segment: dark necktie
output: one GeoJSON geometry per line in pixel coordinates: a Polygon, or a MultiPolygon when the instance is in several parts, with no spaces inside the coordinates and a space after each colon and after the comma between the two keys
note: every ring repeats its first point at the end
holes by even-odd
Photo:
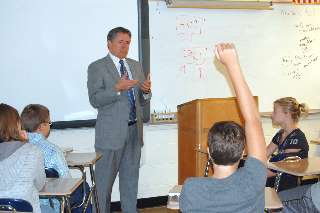
{"type": "MultiPolygon", "coordinates": [[[[134,96],[133,88],[132,88],[127,91],[128,100],[130,104],[130,108],[129,121],[135,121],[136,119],[136,110],[134,96]]],[[[124,65],[124,61],[121,59],[119,62],[121,66],[120,65],[120,69],[121,77],[125,75],[127,75],[127,77],[125,78],[129,79],[129,75],[128,74],[125,66],[124,65]]]]}

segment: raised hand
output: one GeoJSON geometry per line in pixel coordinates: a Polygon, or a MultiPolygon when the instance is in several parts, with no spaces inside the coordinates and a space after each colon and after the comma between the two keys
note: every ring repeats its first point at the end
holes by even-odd
{"type": "Polygon", "coordinates": [[[239,62],[237,52],[235,47],[234,44],[230,43],[220,43],[216,45],[215,54],[218,60],[227,67],[234,66],[239,66],[239,62]]]}

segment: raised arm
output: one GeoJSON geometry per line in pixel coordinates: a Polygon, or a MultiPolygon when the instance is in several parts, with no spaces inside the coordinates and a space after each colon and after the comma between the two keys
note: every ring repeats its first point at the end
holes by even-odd
{"type": "Polygon", "coordinates": [[[257,159],[261,161],[266,165],[266,145],[261,124],[260,117],[256,104],[249,88],[242,74],[236,50],[233,44],[227,43],[221,43],[216,46],[216,55],[218,59],[226,68],[227,72],[230,77],[233,86],[236,94],[238,103],[245,122],[245,130],[247,147],[248,155],[257,159]]]}

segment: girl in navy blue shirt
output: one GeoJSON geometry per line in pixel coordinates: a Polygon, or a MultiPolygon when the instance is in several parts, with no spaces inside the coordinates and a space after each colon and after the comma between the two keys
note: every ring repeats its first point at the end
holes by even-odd
{"type": "MultiPolygon", "coordinates": [[[[307,108],[305,104],[299,104],[295,98],[288,97],[278,99],[274,103],[274,109],[272,115],[272,119],[273,125],[278,126],[281,128],[276,134],[273,138],[271,143],[267,147],[267,154],[271,162],[274,162],[282,160],[290,156],[299,156],[300,158],[304,158],[308,157],[309,146],[306,138],[304,133],[298,128],[298,123],[299,119],[303,113],[307,114],[307,108]]],[[[297,177],[287,174],[283,174],[279,186],[279,191],[286,189],[295,187],[297,183],[297,177]]],[[[267,186],[273,186],[276,173],[270,170],[268,174],[267,186]]]]}

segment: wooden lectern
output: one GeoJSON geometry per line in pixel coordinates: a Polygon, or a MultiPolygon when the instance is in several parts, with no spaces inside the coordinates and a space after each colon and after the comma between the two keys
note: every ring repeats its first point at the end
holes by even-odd
{"type": "MultiPolygon", "coordinates": [[[[241,125],[244,124],[236,98],[232,97],[230,98],[221,98],[199,99],[195,100],[179,105],[178,106],[178,173],[178,184],[183,184],[187,177],[198,177],[203,176],[208,158],[207,151],[207,137],[209,130],[215,122],[222,121],[234,121],[241,125]]],[[[213,172],[209,171],[209,176],[213,172]]]]}

